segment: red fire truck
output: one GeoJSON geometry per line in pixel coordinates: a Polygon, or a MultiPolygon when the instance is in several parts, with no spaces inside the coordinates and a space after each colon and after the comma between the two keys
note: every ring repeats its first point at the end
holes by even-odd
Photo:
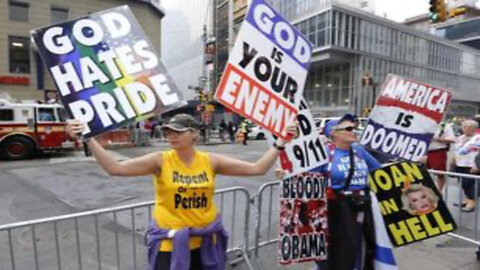
{"type": "Polygon", "coordinates": [[[14,103],[5,99],[0,99],[0,158],[14,160],[30,158],[36,151],[52,150],[59,149],[72,142],[67,142],[68,140],[65,130],[66,122],[66,114],[64,109],[61,105],[55,104],[19,103],[14,103]]]}

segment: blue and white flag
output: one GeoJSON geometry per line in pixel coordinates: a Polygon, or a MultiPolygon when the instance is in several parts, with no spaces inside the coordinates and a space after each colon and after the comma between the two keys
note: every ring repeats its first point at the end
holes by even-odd
{"type": "Polygon", "coordinates": [[[380,207],[377,199],[375,194],[371,193],[372,203],[372,212],[375,228],[375,241],[376,239],[375,256],[374,265],[376,270],[398,270],[396,263],[391,243],[385,227],[384,221],[380,211],[380,207]]]}

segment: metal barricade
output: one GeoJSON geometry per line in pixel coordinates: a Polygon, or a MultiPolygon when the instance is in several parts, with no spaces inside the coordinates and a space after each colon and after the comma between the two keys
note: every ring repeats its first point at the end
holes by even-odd
{"type": "MultiPolygon", "coordinates": [[[[464,196],[461,186],[460,178],[475,180],[474,190],[477,191],[476,195],[480,197],[480,176],[476,175],[430,170],[431,176],[440,175],[445,175],[446,181],[444,196],[443,198],[454,218],[457,224],[458,228],[455,232],[448,234],[454,237],[466,241],[479,247],[476,252],[478,260],[480,257],[480,246],[479,219],[480,205],[477,204],[474,212],[468,213],[460,211],[460,208],[453,205],[460,205],[464,196]]],[[[278,237],[278,225],[279,211],[277,202],[279,198],[280,188],[280,181],[274,181],[262,185],[258,193],[254,197],[257,204],[256,223],[253,252],[256,260],[259,260],[259,249],[264,246],[277,243],[278,237]]]]}
{"type": "MultiPolygon", "coordinates": [[[[144,234],[148,227],[154,202],[146,202],[84,212],[5,225],[0,226],[0,269],[49,269],[146,269],[147,255],[144,243],[144,234]]],[[[225,228],[229,233],[228,252],[235,255],[234,260],[244,259],[249,269],[253,269],[248,256],[249,220],[251,198],[248,190],[242,187],[233,187],[216,191],[215,196],[215,202],[222,215],[225,228]]]]}
{"type": "Polygon", "coordinates": [[[476,175],[432,170],[429,171],[435,181],[436,176],[443,175],[446,181],[443,198],[457,224],[458,228],[454,233],[448,234],[454,237],[468,242],[478,246],[477,253],[477,259],[480,259],[480,245],[478,221],[479,221],[479,209],[478,200],[474,212],[462,212],[461,209],[463,200],[465,196],[462,186],[462,181],[471,181],[472,186],[475,198],[480,196],[479,187],[480,189],[480,176],[476,175]]]}
{"type": "Polygon", "coordinates": [[[259,258],[259,249],[264,246],[277,243],[278,237],[278,229],[279,207],[278,203],[280,188],[280,181],[273,181],[263,184],[259,190],[259,193],[254,196],[256,204],[256,223],[253,252],[256,261],[258,262],[259,258]]]}

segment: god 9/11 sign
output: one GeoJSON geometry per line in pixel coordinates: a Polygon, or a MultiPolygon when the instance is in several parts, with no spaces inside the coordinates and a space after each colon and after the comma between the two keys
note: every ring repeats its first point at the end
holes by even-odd
{"type": "Polygon", "coordinates": [[[243,23],[216,93],[215,99],[233,111],[251,120],[277,136],[288,140],[286,128],[295,122],[312,54],[312,45],[304,36],[284,19],[270,6],[264,0],[253,0],[243,23]]]}
{"type": "Polygon", "coordinates": [[[451,100],[451,93],[446,90],[413,80],[406,79],[397,75],[389,74],[381,89],[380,95],[377,99],[376,104],[371,113],[366,127],[360,139],[360,143],[368,148],[395,158],[413,161],[417,161],[427,153],[428,147],[448,107],[451,100]]]}
{"type": "Polygon", "coordinates": [[[61,99],[70,117],[84,122],[87,127],[83,135],[87,138],[154,115],[169,110],[185,105],[183,95],[178,90],[155,53],[152,45],[146,36],[128,7],[122,6],[32,31],[32,36],[44,63],[47,67],[60,94],[61,99]]]}

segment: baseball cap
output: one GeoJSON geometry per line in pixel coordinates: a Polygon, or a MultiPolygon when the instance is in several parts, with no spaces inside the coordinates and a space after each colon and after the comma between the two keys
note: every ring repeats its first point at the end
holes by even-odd
{"type": "Polygon", "coordinates": [[[346,114],[339,118],[341,119],[331,120],[325,124],[325,128],[324,129],[325,136],[330,137],[333,131],[335,130],[336,126],[345,121],[355,122],[358,116],[350,114],[346,114]]]}
{"type": "Polygon", "coordinates": [[[167,128],[173,130],[182,132],[190,129],[194,130],[198,130],[199,129],[199,125],[195,119],[191,115],[185,114],[178,114],[174,116],[166,123],[167,124],[162,125],[162,129],[167,128]]]}

